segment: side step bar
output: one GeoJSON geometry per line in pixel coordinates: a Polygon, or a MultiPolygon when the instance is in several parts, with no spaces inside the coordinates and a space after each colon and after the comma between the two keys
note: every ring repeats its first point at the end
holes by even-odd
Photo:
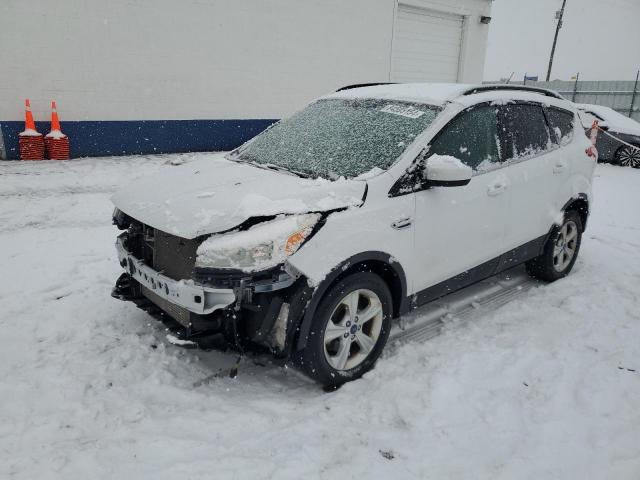
{"type": "Polygon", "coordinates": [[[526,273],[523,266],[519,266],[482,281],[429,303],[410,312],[399,319],[392,329],[390,335],[390,342],[397,343],[403,343],[412,341],[423,342],[437,336],[448,319],[452,318],[467,321],[495,310],[521,296],[530,289],[543,283],[529,277],[526,273]]]}

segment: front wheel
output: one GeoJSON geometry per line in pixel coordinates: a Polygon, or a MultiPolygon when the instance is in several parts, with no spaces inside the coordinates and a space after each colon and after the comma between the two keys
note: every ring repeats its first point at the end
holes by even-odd
{"type": "Polygon", "coordinates": [[[622,166],[624,166],[636,168],[640,168],[640,148],[634,148],[630,146],[624,146],[617,150],[615,155],[616,163],[622,166]]]}
{"type": "Polygon", "coordinates": [[[392,298],[386,283],[377,275],[367,272],[358,272],[340,280],[325,294],[316,311],[306,347],[299,355],[297,362],[304,372],[313,379],[326,386],[333,387],[358,378],[372,368],[384,348],[390,332],[392,312],[392,298]]]}
{"type": "Polygon", "coordinates": [[[554,227],[546,243],[542,254],[526,263],[527,272],[532,276],[547,281],[554,281],[569,274],[577,258],[581,242],[583,228],[580,216],[576,211],[569,211],[565,213],[562,225],[554,227]]]}

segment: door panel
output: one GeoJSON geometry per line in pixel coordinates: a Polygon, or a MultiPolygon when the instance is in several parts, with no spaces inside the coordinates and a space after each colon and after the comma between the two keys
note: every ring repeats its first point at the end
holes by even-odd
{"type": "Polygon", "coordinates": [[[500,167],[500,149],[498,139],[497,106],[481,105],[464,111],[447,124],[434,138],[428,149],[428,155],[447,155],[454,156],[474,170],[474,175],[468,185],[460,187],[434,187],[416,193],[415,255],[419,277],[416,282],[417,290],[423,290],[454,276],[461,274],[498,256],[504,251],[505,220],[508,216],[511,191],[508,177],[500,167]]]}
{"type": "Polygon", "coordinates": [[[505,149],[504,156],[506,163],[505,172],[512,187],[511,204],[505,236],[505,244],[508,249],[516,248],[548,233],[552,223],[549,219],[558,215],[554,203],[559,185],[557,180],[568,172],[568,164],[557,147],[555,135],[551,136],[547,126],[546,119],[541,105],[529,102],[517,102],[500,107],[500,121],[504,128],[503,132],[505,149]]]}
{"type": "Polygon", "coordinates": [[[416,193],[416,203],[415,242],[417,270],[421,273],[416,285],[418,291],[434,285],[497,257],[504,251],[503,240],[505,229],[505,219],[508,215],[509,201],[511,194],[507,179],[501,169],[474,176],[469,184],[463,187],[437,187],[416,193]],[[507,185],[498,193],[489,194],[497,185],[507,185]]]}

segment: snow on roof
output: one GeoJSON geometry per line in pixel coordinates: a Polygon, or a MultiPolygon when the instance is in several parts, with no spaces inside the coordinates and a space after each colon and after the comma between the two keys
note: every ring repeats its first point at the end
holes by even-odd
{"type": "Polygon", "coordinates": [[[610,130],[616,132],[634,135],[640,135],[640,123],[608,107],[599,105],[589,104],[576,104],[578,109],[593,113],[599,117],[603,118],[606,122],[610,130]]]}
{"type": "Polygon", "coordinates": [[[507,101],[512,99],[541,101],[546,104],[563,105],[566,109],[568,101],[545,95],[542,88],[539,92],[521,89],[514,85],[496,85],[501,88],[493,89],[491,85],[483,85],[452,83],[404,83],[402,84],[386,84],[364,87],[351,88],[333,93],[321,98],[325,99],[330,98],[334,99],[339,98],[347,99],[364,98],[372,98],[394,100],[400,100],[437,105],[442,105],[447,102],[456,100],[465,105],[470,105],[482,101],[507,101]],[[467,94],[475,89],[480,89],[477,93],[467,94]],[[541,100],[541,96],[545,97],[541,100]]]}
{"type": "Polygon", "coordinates": [[[402,84],[390,84],[356,88],[339,91],[322,97],[323,99],[332,98],[354,99],[357,98],[374,98],[394,100],[400,100],[437,105],[442,105],[447,101],[455,99],[467,91],[480,85],[449,83],[404,83],[402,84]]]}

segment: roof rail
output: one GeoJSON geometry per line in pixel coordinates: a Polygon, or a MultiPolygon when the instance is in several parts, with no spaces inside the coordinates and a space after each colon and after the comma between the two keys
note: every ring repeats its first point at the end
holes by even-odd
{"type": "Polygon", "coordinates": [[[515,90],[536,93],[546,96],[565,100],[562,96],[556,92],[551,90],[535,87],[531,87],[522,85],[498,84],[493,85],[485,85],[473,88],[469,90],[465,91],[463,95],[468,95],[490,91],[509,90],[515,90]]]}
{"type": "Polygon", "coordinates": [[[387,85],[396,84],[396,82],[376,82],[374,83],[368,83],[356,84],[344,86],[336,90],[336,92],[358,88],[364,87],[368,87],[382,85],[387,85]]]}

